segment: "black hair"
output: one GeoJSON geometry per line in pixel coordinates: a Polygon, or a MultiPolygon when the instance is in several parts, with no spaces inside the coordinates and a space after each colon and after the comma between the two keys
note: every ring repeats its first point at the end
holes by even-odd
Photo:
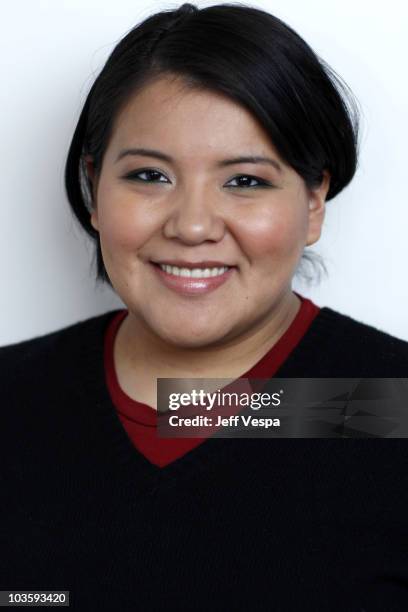
{"type": "MultiPolygon", "coordinates": [[[[332,178],[326,200],[332,199],[350,182],[356,171],[358,156],[358,135],[359,119],[358,104],[347,85],[310,47],[292,28],[268,12],[238,2],[219,4],[199,9],[193,4],[185,3],[175,10],[164,10],[152,15],[129,31],[113,50],[90,90],[79,118],[68,152],[65,169],[65,188],[72,211],[83,228],[95,242],[97,281],[104,281],[112,286],[103,262],[98,231],[91,226],[92,185],[86,171],[85,156],[92,156],[95,173],[100,171],[116,118],[130,97],[157,77],[168,74],[182,76],[186,86],[225,94],[248,110],[260,121],[283,160],[301,176],[309,188],[320,186],[323,176],[323,170],[327,170],[332,178]]],[[[311,261],[311,256],[304,252],[305,259],[311,261]]]]}

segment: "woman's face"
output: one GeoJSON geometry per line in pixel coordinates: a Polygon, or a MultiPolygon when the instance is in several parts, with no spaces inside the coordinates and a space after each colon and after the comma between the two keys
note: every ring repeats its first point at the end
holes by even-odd
{"type": "Polygon", "coordinates": [[[305,245],[310,245],[319,238],[324,215],[324,202],[328,187],[327,175],[320,188],[309,192],[300,176],[282,161],[263,129],[248,111],[223,95],[206,91],[183,89],[181,80],[163,77],[149,85],[131,99],[117,118],[99,176],[93,175],[92,164],[88,159],[88,173],[94,180],[94,210],[90,221],[99,232],[104,263],[114,288],[132,315],[150,331],[166,342],[185,347],[196,347],[222,343],[249,333],[271,320],[281,304],[291,296],[291,281],[305,245]],[[169,265],[179,262],[179,268],[194,269],[192,276],[173,268],[161,269],[158,264],[169,265]],[[266,157],[272,161],[227,161],[241,157],[266,157]],[[211,276],[202,278],[201,268],[209,268],[211,276]],[[130,149],[145,149],[144,153],[125,153],[130,149]],[[226,265],[229,271],[220,274],[226,265]]]}

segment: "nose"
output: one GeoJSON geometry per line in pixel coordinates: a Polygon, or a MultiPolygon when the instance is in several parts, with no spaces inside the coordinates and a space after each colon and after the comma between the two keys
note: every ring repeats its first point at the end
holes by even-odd
{"type": "Polygon", "coordinates": [[[225,224],[215,202],[215,196],[213,192],[210,196],[209,190],[202,186],[191,187],[191,185],[183,188],[179,193],[175,194],[173,204],[170,208],[170,212],[164,224],[163,232],[165,237],[171,239],[177,238],[184,243],[190,245],[199,244],[205,241],[217,241],[221,240],[225,232],[225,224]]]}

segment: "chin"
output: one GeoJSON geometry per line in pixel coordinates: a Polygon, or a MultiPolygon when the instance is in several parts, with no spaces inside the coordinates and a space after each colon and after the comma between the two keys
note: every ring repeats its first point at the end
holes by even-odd
{"type": "Polygon", "coordinates": [[[168,344],[182,348],[196,348],[205,347],[212,344],[215,344],[220,341],[225,337],[225,331],[210,330],[208,327],[204,330],[197,330],[197,328],[184,326],[180,330],[181,324],[175,329],[171,331],[168,327],[164,330],[157,330],[156,333],[160,336],[162,340],[168,344]]]}

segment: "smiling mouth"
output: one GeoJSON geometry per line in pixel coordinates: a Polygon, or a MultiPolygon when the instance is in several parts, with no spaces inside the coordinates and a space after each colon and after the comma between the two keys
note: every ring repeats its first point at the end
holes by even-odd
{"type": "Polygon", "coordinates": [[[189,268],[185,267],[177,266],[166,264],[154,264],[157,266],[163,271],[171,275],[175,276],[179,276],[187,278],[208,278],[213,277],[220,276],[229,270],[233,266],[217,266],[204,268],[204,267],[189,268]]]}
{"type": "Polygon", "coordinates": [[[151,260],[151,264],[158,278],[164,287],[179,294],[192,297],[211,293],[230,279],[231,275],[235,272],[236,266],[216,266],[205,268],[201,267],[193,268],[195,267],[186,268],[163,263],[156,263],[151,260]]]}

